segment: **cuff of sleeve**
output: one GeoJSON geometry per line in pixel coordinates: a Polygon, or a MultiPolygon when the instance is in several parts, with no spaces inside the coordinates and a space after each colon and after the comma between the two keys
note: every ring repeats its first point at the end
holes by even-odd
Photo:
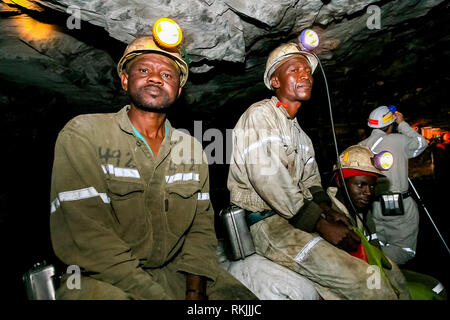
{"type": "Polygon", "coordinates": [[[121,274],[123,271],[119,274],[115,274],[114,281],[110,279],[104,277],[100,277],[101,274],[92,277],[98,280],[103,281],[110,283],[124,291],[133,295],[139,299],[162,300],[172,299],[167,293],[165,289],[158,283],[154,281],[150,275],[142,269],[138,267],[138,269],[131,273],[126,275],[125,277],[121,274]]]}
{"type": "Polygon", "coordinates": [[[312,232],[315,230],[315,226],[323,211],[319,206],[319,205],[314,202],[305,200],[304,205],[300,209],[295,216],[289,219],[290,224],[297,228],[307,232],[312,232]]]}
{"type": "Polygon", "coordinates": [[[194,265],[186,263],[181,263],[177,265],[177,271],[180,272],[192,274],[202,276],[207,278],[213,282],[213,283],[216,281],[218,273],[218,269],[213,267],[212,266],[207,269],[194,265]]]}
{"type": "Polygon", "coordinates": [[[313,201],[317,204],[323,203],[324,202],[328,204],[330,207],[332,204],[332,202],[330,198],[326,192],[319,186],[312,186],[314,187],[310,187],[309,189],[313,197],[313,201]]]}

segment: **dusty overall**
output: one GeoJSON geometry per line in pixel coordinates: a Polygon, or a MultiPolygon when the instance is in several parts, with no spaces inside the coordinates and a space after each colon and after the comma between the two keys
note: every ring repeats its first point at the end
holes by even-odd
{"type": "Polygon", "coordinates": [[[272,209],[277,213],[250,226],[257,253],[308,278],[324,299],[395,299],[399,298],[383,278],[374,287],[371,283],[373,271],[366,262],[354,257],[330,244],[314,232],[315,224],[322,212],[317,202],[318,198],[323,198],[323,190],[311,140],[300,127],[296,119],[291,119],[285,109],[279,106],[277,97],[273,97],[254,104],[242,115],[233,131],[233,151],[228,179],[228,186],[231,196],[231,202],[249,211],[258,212],[272,209]],[[296,216],[296,228],[288,221],[296,216]]]}

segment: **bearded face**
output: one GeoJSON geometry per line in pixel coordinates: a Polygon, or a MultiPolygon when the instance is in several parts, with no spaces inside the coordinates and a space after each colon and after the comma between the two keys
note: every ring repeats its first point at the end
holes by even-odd
{"type": "Polygon", "coordinates": [[[179,85],[180,74],[179,69],[173,60],[165,56],[157,54],[143,54],[132,60],[126,68],[126,72],[122,76],[122,86],[130,98],[131,102],[135,107],[144,111],[163,113],[167,112],[169,107],[175,102],[181,92],[179,85]]]}

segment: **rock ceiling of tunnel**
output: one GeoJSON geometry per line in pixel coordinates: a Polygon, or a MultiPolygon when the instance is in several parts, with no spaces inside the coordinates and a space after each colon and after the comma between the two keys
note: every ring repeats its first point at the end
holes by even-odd
{"type": "MultiPolygon", "coordinates": [[[[120,84],[115,73],[115,64],[128,43],[137,36],[151,33],[152,24],[160,17],[169,17],[177,21],[183,30],[183,44],[190,58],[190,79],[183,95],[184,102],[200,109],[206,107],[209,111],[222,106],[231,100],[244,95],[257,95],[265,90],[262,80],[265,62],[269,52],[279,44],[294,39],[305,27],[311,27],[319,33],[321,43],[317,52],[330,76],[337,82],[354,69],[364,69],[365,64],[377,58],[395,41],[409,41],[403,45],[413,54],[415,48],[408,25],[417,19],[425,16],[434,8],[439,7],[449,12],[443,0],[399,1],[343,0],[322,1],[318,0],[277,1],[261,0],[155,0],[151,1],[143,0],[128,1],[122,0],[68,0],[52,1],[2,0],[0,4],[1,20],[0,76],[11,81],[43,87],[65,95],[77,103],[108,103],[115,99],[126,99],[120,92],[120,84]],[[77,13],[81,19],[80,29],[68,30],[68,20],[77,13]],[[374,18],[377,9],[379,14],[379,28],[368,26],[369,20],[374,18]],[[401,37],[397,37],[397,29],[402,27],[401,37]]],[[[416,58],[405,56],[389,63],[401,65],[416,58]]],[[[444,27],[443,34],[436,37],[449,40],[444,27]]],[[[425,40],[427,35],[419,34],[425,40]]]]}

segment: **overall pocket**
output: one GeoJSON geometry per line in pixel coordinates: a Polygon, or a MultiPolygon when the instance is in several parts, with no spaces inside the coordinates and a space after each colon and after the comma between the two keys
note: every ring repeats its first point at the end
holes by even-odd
{"type": "Polygon", "coordinates": [[[165,193],[165,210],[169,229],[174,235],[179,236],[183,235],[188,230],[192,223],[196,212],[198,193],[200,189],[198,185],[190,184],[180,184],[167,186],[165,193]]]}
{"type": "Polygon", "coordinates": [[[111,205],[113,209],[116,221],[117,222],[116,229],[120,237],[126,242],[131,245],[139,243],[146,237],[149,232],[149,221],[148,214],[145,207],[144,194],[144,184],[137,182],[131,182],[112,179],[107,182],[108,188],[108,194],[111,200],[111,205]]]}

